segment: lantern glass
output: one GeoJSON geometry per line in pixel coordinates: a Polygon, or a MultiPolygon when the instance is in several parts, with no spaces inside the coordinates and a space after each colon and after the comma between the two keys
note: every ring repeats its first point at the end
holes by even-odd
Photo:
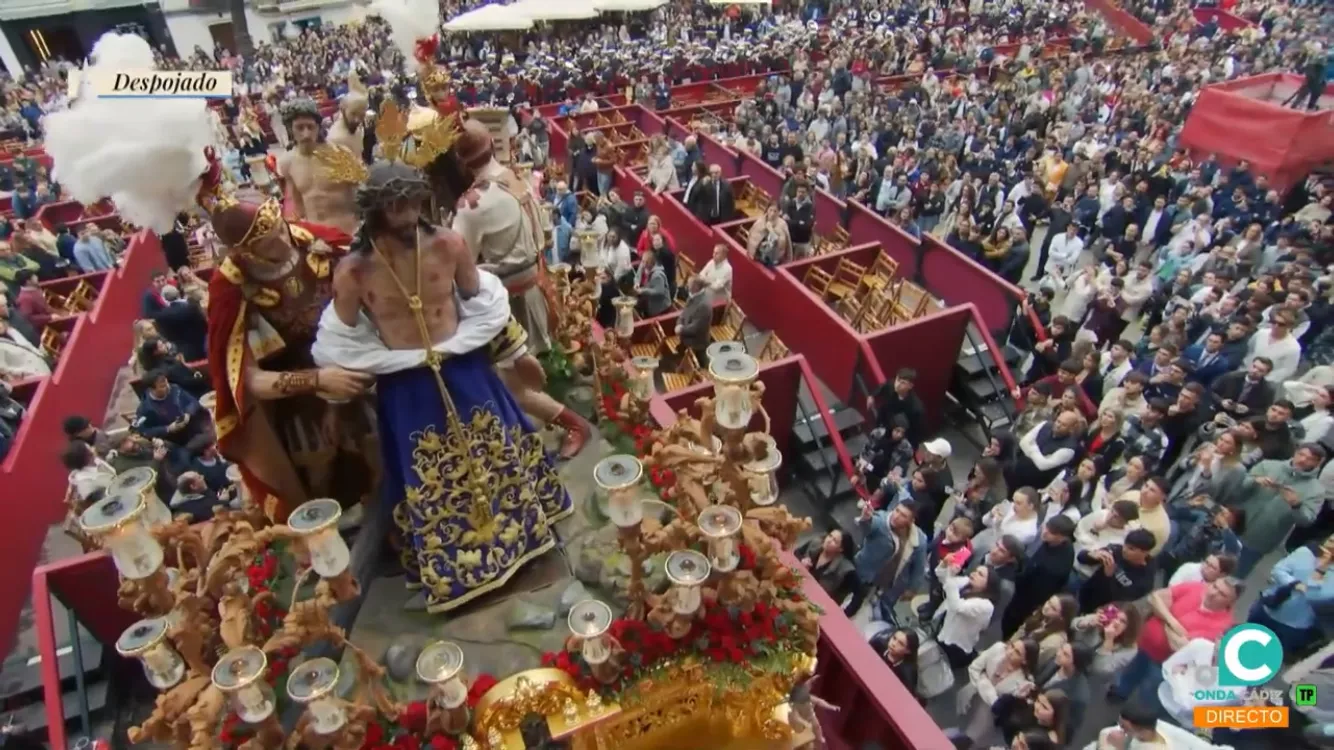
{"type": "Polygon", "coordinates": [[[289,527],[302,536],[310,556],[312,568],[323,578],[334,578],[346,571],[350,563],[350,551],[338,531],[337,525],[342,513],[340,505],[333,499],[323,498],[306,502],[291,512],[288,521],[289,527]]]}
{"type": "Polygon", "coordinates": [[[316,733],[323,735],[333,734],[342,728],[347,720],[346,712],[338,702],[331,696],[311,701],[307,707],[312,720],[313,728],[316,733]]]}
{"type": "Polygon", "coordinates": [[[736,569],[740,561],[740,557],[735,534],[740,530],[743,518],[739,509],[729,505],[715,505],[700,514],[698,521],[701,532],[709,539],[710,563],[713,569],[720,572],[729,572],[736,569]]]}
{"type": "Polygon", "coordinates": [[[142,495],[127,490],[109,496],[89,507],[80,517],[80,525],[83,531],[90,536],[101,539],[105,547],[109,549],[119,573],[129,580],[141,580],[157,572],[163,564],[164,554],[162,548],[146,526],[148,504],[142,495]]]}
{"type": "Polygon", "coordinates": [[[440,684],[437,701],[443,708],[454,709],[458,708],[466,702],[468,690],[466,686],[460,678],[456,676],[440,684]]]}
{"type": "Polygon", "coordinates": [[[758,364],[752,357],[739,351],[725,354],[710,362],[709,371],[715,385],[715,419],[723,427],[729,429],[745,429],[749,424],[753,415],[750,386],[758,375],[758,364]]]}
{"type": "Polygon", "coordinates": [[[782,455],[771,436],[763,434],[756,434],[747,437],[753,438],[764,444],[763,456],[744,464],[743,468],[747,474],[752,496],[752,502],[758,506],[772,505],[777,501],[779,492],[777,473],[782,464],[782,455]]]}
{"type": "Polygon", "coordinates": [[[613,616],[609,606],[599,600],[587,599],[578,602],[572,607],[568,616],[568,625],[573,635],[581,639],[581,652],[585,660],[591,665],[603,664],[611,657],[611,647],[606,635],[612,622],[613,616]]]}
{"type": "Polygon", "coordinates": [[[274,713],[276,702],[273,690],[266,682],[258,681],[233,692],[231,698],[233,710],[241,720],[251,724],[257,724],[269,718],[274,713]]]}
{"type": "Polygon", "coordinates": [[[608,514],[614,524],[621,528],[629,528],[637,525],[643,520],[643,511],[639,488],[643,473],[643,466],[636,457],[626,454],[616,454],[603,459],[594,468],[594,479],[598,486],[607,493],[608,503],[608,514]]]}
{"type": "Polygon", "coordinates": [[[262,722],[272,716],[276,708],[276,699],[272,688],[262,679],[267,669],[267,657],[262,650],[254,646],[243,646],[231,650],[222,656],[214,667],[211,677],[214,686],[228,696],[234,712],[245,722],[255,724],[262,722]]]}
{"type": "Polygon", "coordinates": [[[584,639],[581,647],[581,651],[585,661],[591,665],[604,663],[610,658],[611,652],[604,637],[597,637],[584,639]]]}
{"type": "Polygon", "coordinates": [[[618,336],[628,338],[633,334],[634,324],[634,312],[636,301],[635,297],[617,297],[613,302],[616,309],[615,331],[618,336]]]}
{"type": "Polygon", "coordinates": [[[630,391],[635,398],[640,401],[649,401],[655,393],[655,373],[660,361],[654,357],[635,357],[631,359],[632,373],[630,380],[630,391]]]}
{"type": "Polygon", "coordinates": [[[711,570],[710,559],[693,550],[676,550],[669,555],[665,564],[667,576],[673,585],[674,592],[673,609],[679,615],[693,615],[702,604],[702,585],[709,577],[711,570]]]}
{"type": "Polygon", "coordinates": [[[185,676],[186,668],[184,660],[166,639],[167,623],[166,618],[154,618],[136,622],[126,629],[117,640],[116,649],[121,655],[138,659],[141,663],[148,681],[158,690],[166,690],[178,684],[185,676]]]}

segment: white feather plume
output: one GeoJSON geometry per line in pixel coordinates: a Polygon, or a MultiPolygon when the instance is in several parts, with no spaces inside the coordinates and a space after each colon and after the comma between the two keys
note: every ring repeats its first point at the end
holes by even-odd
{"type": "Polygon", "coordinates": [[[376,0],[372,6],[372,12],[384,19],[391,26],[391,39],[406,59],[413,60],[416,42],[439,33],[441,26],[439,15],[439,3],[435,0],[376,0]]]}
{"type": "Polygon", "coordinates": [[[209,168],[204,149],[217,146],[214,128],[204,99],[119,99],[94,97],[88,82],[88,72],[155,69],[152,50],[140,36],[109,33],[102,36],[93,48],[90,67],[82,76],[80,95],[68,109],[44,117],[45,149],[52,158],[56,177],[77,201],[88,204],[110,196],[124,220],[161,232],[171,231],[176,214],[194,204],[200,176],[209,168]]]}

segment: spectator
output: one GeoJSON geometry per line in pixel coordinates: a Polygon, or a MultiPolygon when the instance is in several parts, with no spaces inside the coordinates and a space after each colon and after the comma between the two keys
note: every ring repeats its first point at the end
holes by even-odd
{"type": "Polygon", "coordinates": [[[1269,578],[1269,586],[1251,608],[1248,620],[1269,627],[1278,637],[1286,653],[1301,652],[1318,641],[1333,623],[1327,607],[1334,599],[1334,580],[1329,573],[1334,554],[1334,537],[1328,537],[1315,551],[1308,547],[1300,547],[1289,554],[1272,569],[1269,578]]]}
{"type": "Polygon", "coordinates": [[[907,438],[915,446],[923,437],[925,410],[919,397],[914,391],[917,372],[910,368],[902,368],[896,372],[893,381],[880,386],[875,394],[867,399],[867,412],[875,414],[877,426],[888,429],[894,415],[903,415],[907,421],[907,438]]]}
{"type": "MultiPolygon", "coordinates": [[[[1064,589],[1071,575],[1075,552],[1072,541],[1075,531],[1074,523],[1066,516],[1056,516],[1045,523],[1036,549],[1027,558],[1025,566],[1016,577],[1015,594],[1005,611],[1002,621],[1002,634],[1010,639],[1021,626],[1030,631],[1026,623],[1038,609],[1048,607],[1064,589]]],[[[1038,640],[1050,652],[1050,645],[1038,640]]],[[[1067,602],[1060,600],[1062,612],[1067,602]]],[[[1072,606],[1076,603],[1071,598],[1068,603],[1072,606]]]]}
{"type": "Polygon", "coordinates": [[[177,463],[184,463],[184,455],[198,455],[217,441],[207,411],[202,410],[198,401],[179,387],[170,383],[166,372],[154,371],[145,378],[148,388],[138,408],[133,426],[136,431],[148,437],[161,439],[176,446],[179,457],[177,463]]]}
{"type": "Polygon", "coordinates": [[[16,274],[15,281],[19,288],[16,303],[19,310],[36,331],[40,331],[48,325],[58,314],[50,305],[35,273],[27,270],[21,270],[16,274]]]}
{"type": "Polygon", "coordinates": [[[712,256],[700,271],[699,274],[710,294],[711,302],[725,302],[731,299],[733,275],[732,267],[727,258],[729,250],[727,245],[723,243],[718,243],[714,245],[712,256]]]}
{"type": "Polygon", "coordinates": [[[671,305],[671,297],[668,279],[662,267],[658,265],[655,252],[649,251],[642,256],[639,266],[635,273],[634,292],[639,299],[640,313],[645,317],[655,317],[667,312],[671,305]]]}
{"type": "MultiPolygon", "coordinates": [[[[841,602],[853,585],[856,572],[853,562],[855,544],[838,529],[834,529],[821,538],[811,540],[796,550],[795,555],[811,573],[825,591],[836,602],[841,602]]],[[[915,688],[915,680],[912,684],[904,683],[911,689],[915,688]]]]}
{"type": "Polygon", "coordinates": [[[851,600],[845,606],[845,612],[850,617],[856,614],[873,589],[879,589],[879,596],[873,603],[874,619],[891,621],[894,604],[908,592],[921,591],[924,585],[928,540],[915,524],[916,506],[912,501],[902,501],[890,510],[876,510],[868,503],[864,503],[858,522],[866,531],[866,535],[853,561],[856,571],[856,579],[851,600]]]}
{"type": "Polygon", "coordinates": [[[1238,506],[1245,514],[1245,528],[1241,535],[1242,549],[1238,557],[1238,576],[1247,577],[1263,556],[1277,549],[1286,535],[1296,526],[1306,526],[1313,523],[1325,499],[1325,489],[1316,476],[1326,457],[1326,451],[1320,445],[1307,443],[1301,446],[1290,460],[1263,460],[1250,470],[1249,478],[1242,490],[1238,506]]]}
{"type": "Polygon", "coordinates": [[[106,458],[113,448],[110,438],[101,430],[93,426],[86,417],[75,415],[66,418],[63,423],[63,431],[68,440],[79,440],[90,446],[99,458],[106,458]]]}
{"type": "Polygon", "coordinates": [[[1109,696],[1115,700],[1127,700],[1137,697],[1152,699],[1162,678],[1162,666],[1172,654],[1197,637],[1217,643],[1233,624],[1232,608],[1241,593],[1241,584],[1232,579],[1221,578],[1212,583],[1190,582],[1155,591],[1148,599],[1152,613],[1145,623],[1139,641],[1139,651],[1125,668],[1109,696]]]}
{"type": "Polygon", "coordinates": [[[196,362],[207,358],[206,338],[207,334],[207,319],[203,310],[196,301],[182,297],[181,292],[175,286],[167,285],[162,288],[162,297],[165,304],[152,318],[160,334],[173,345],[185,362],[196,362]]]}
{"type": "Polygon", "coordinates": [[[115,268],[115,262],[102,239],[97,232],[98,226],[90,221],[80,227],[79,238],[75,243],[73,249],[76,264],[82,273],[88,274],[115,268]]]}
{"type": "Polygon", "coordinates": [[[958,698],[959,714],[965,717],[964,734],[970,738],[976,746],[983,746],[995,730],[993,708],[1003,696],[1012,696],[1024,685],[1032,682],[1037,669],[1038,647],[1033,641],[1011,641],[995,643],[970,662],[968,668],[969,683],[959,690],[958,698]]]}
{"type": "Polygon", "coordinates": [[[1093,572],[1079,589],[1080,610],[1085,612],[1094,610],[1106,604],[1133,601],[1151,590],[1156,571],[1151,559],[1151,551],[1156,543],[1152,534],[1142,529],[1134,529],[1127,534],[1124,542],[1119,545],[1113,544],[1101,549],[1079,552],[1076,559],[1081,563],[1094,565],[1093,572]]]}
{"type": "Polygon", "coordinates": [[[702,277],[698,275],[691,278],[688,285],[689,296],[677,320],[675,331],[680,338],[681,344],[694,352],[702,367],[707,367],[707,348],[711,341],[710,330],[712,319],[711,296],[702,277]]]}
{"type": "Polygon", "coordinates": [[[69,489],[82,503],[83,508],[101,499],[116,474],[115,469],[96,455],[88,444],[80,440],[72,440],[67,446],[62,457],[62,461],[69,472],[69,489]]]}

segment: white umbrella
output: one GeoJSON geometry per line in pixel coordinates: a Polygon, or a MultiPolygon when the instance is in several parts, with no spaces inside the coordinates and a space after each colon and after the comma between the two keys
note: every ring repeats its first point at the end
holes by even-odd
{"type": "Polygon", "coordinates": [[[591,0],[593,7],[604,12],[638,12],[654,10],[666,4],[670,0],[591,0]]]}
{"type": "Polygon", "coordinates": [[[520,0],[507,7],[536,21],[579,20],[593,18],[599,15],[599,10],[593,6],[593,0],[520,0]]]}
{"type": "Polygon", "coordinates": [[[494,5],[487,5],[475,10],[467,12],[455,17],[443,25],[443,30],[457,32],[468,32],[522,30],[532,29],[533,23],[532,19],[513,10],[510,6],[494,5]]]}

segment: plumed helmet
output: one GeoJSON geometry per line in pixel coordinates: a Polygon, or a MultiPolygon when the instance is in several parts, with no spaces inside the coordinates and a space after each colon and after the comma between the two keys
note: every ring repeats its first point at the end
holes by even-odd
{"type": "Polygon", "coordinates": [[[317,123],[321,123],[323,118],[315,101],[309,97],[299,96],[289,100],[282,106],[282,117],[284,124],[290,127],[294,121],[303,117],[312,119],[317,123]]]}
{"type": "Polygon", "coordinates": [[[367,178],[357,189],[355,199],[357,210],[363,218],[371,212],[384,209],[398,201],[424,201],[432,195],[431,187],[423,172],[403,162],[377,161],[369,170],[367,178]]]}

